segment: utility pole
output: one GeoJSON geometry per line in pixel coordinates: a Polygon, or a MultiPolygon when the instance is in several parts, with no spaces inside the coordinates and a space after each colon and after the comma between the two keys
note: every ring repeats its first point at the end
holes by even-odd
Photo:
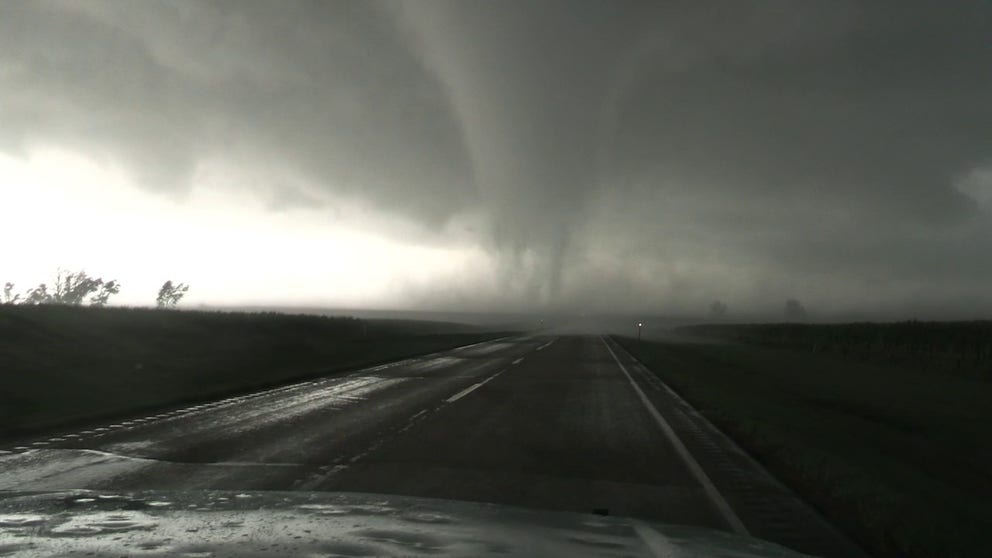
{"type": "Polygon", "coordinates": [[[637,324],[638,330],[638,334],[637,338],[640,343],[641,338],[642,322],[638,322],[637,324]]]}

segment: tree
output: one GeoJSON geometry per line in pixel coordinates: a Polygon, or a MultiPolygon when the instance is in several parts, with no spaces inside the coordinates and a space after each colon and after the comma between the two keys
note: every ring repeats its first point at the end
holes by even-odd
{"type": "Polygon", "coordinates": [[[173,284],[172,280],[167,280],[160,289],[156,299],[156,303],[159,308],[174,308],[184,296],[188,290],[188,285],[183,283],[173,284]]]}
{"type": "Polygon", "coordinates": [[[114,279],[110,281],[102,284],[96,294],[93,295],[90,300],[90,305],[100,307],[105,306],[110,296],[119,293],[120,287],[120,283],[114,279]]]}
{"type": "Polygon", "coordinates": [[[28,305],[47,304],[52,303],[53,299],[52,295],[48,292],[48,288],[45,283],[41,283],[39,286],[28,290],[22,304],[28,305]]]}
{"type": "Polygon", "coordinates": [[[4,294],[5,302],[12,304],[21,299],[21,304],[31,305],[44,304],[81,305],[86,302],[93,306],[105,306],[111,296],[120,292],[120,284],[117,280],[105,281],[101,278],[90,277],[85,271],[71,272],[60,268],[57,272],[54,283],[54,289],[50,291],[47,283],[42,283],[27,292],[22,300],[19,295],[11,296],[13,285],[9,283],[5,284],[4,294]]]}
{"type": "Polygon", "coordinates": [[[81,305],[87,296],[100,291],[104,284],[102,279],[90,277],[85,271],[71,272],[60,268],[57,272],[55,284],[55,290],[52,296],[52,302],[56,304],[75,305],[81,305]]]}
{"type": "Polygon", "coordinates": [[[716,318],[722,318],[727,314],[728,310],[728,306],[720,300],[715,300],[710,306],[710,315],[716,318]]]}
{"type": "Polygon", "coordinates": [[[3,295],[3,299],[2,303],[8,305],[17,304],[21,297],[19,294],[13,294],[14,284],[10,282],[6,282],[4,286],[3,295]]]}
{"type": "Polygon", "coordinates": [[[806,316],[806,311],[802,304],[797,299],[788,299],[785,304],[785,315],[788,320],[799,320],[806,316]]]}

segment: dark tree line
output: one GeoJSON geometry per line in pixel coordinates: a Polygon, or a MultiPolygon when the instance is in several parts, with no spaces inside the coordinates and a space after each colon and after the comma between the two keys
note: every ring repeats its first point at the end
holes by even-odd
{"type": "MultiPolygon", "coordinates": [[[[71,271],[59,269],[51,285],[44,282],[22,293],[14,293],[15,285],[8,281],[4,285],[1,303],[5,305],[63,305],[80,306],[86,304],[97,307],[106,306],[111,296],[119,294],[121,286],[119,281],[93,277],[84,271],[71,271]]],[[[183,283],[174,284],[170,279],[161,286],[155,304],[160,308],[174,308],[185,295],[189,287],[183,283]]]]}
{"type": "Polygon", "coordinates": [[[3,293],[3,304],[39,305],[44,304],[73,305],[82,305],[86,303],[92,306],[105,306],[112,296],[119,293],[121,285],[117,280],[106,280],[96,277],[92,277],[85,271],[71,271],[59,269],[51,285],[43,282],[22,294],[14,293],[14,284],[9,282],[5,283],[3,293]]]}

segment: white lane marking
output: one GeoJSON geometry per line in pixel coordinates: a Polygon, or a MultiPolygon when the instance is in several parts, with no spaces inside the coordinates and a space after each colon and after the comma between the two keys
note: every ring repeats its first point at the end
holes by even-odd
{"type": "Polygon", "coordinates": [[[480,382],[475,384],[446,399],[446,403],[451,403],[467,395],[484,384],[484,382],[480,382]]]}
{"type": "Polygon", "coordinates": [[[502,373],[505,369],[494,374],[488,378],[469,387],[446,399],[446,403],[451,403],[467,395],[473,391],[484,385],[502,373]]]}
{"type": "Polygon", "coordinates": [[[514,365],[518,364],[525,359],[523,358],[525,357],[520,357],[512,362],[512,365],[514,365]]]}
{"type": "Polygon", "coordinates": [[[364,457],[374,449],[378,446],[373,446],[370,450],[364,451],[353,456],[347,461],[352,464],[353,464],[364,457]]]}
{"type": "Polygon", "coordinates": [[[557,340],[557,338],[555,338],[540,346],[535,350],[539,351],[549,346],[557,340]]]}
{"type": "Polygon", "coordinates": [[[714,485],[712,481],[688,450],[672,428],[644,393],[611,348],[605,338],[601,337],[602,341],[618,366],[625,376],[650,414],[674,447],[676,451],[688,467],[693,475],[702,486],[706,493],[735,533],[749,536],[750,534],[746,527],[714,485]]]}
{"type": "MultiPolygon", "coordinates": [[[[88,430],[81,431],[77,434],[62,435],[66,438],[55,437],[44,441],[31,442],[32,447],[46,445],[52,442],[61,442],[68,438],[101,437],[117,429],[128,430],[159,420],[187,416],[201,411],[227,407],[247,402],[254,399],[281,393],[324,384],[336,380],[340,377],[349,377],[362,376],[374,371],[407,365],[428,364],[440,360],[445,362],[458,361],[458,357],[444,357],[448,353],[455,353],[478,346],[493,344],[498,349],[506,345],[500,342],[515,336],[510,335],[498,338],[481,341],[465,345],[358,370],[342,376],[317,380],[304,381],[213,401],[147,416],[88,430]]],[[[344,396],[342,400],[357,401],[365,398],[344,396]]],[[[516,365],[522,358],[514,362],[516,365]]],[[[27,446],[19,446],[27,450],[27,446]]]]}

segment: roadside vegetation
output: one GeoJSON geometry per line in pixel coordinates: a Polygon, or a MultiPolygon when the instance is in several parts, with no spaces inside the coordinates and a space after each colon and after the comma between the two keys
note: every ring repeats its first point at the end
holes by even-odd
{"type": "Polygon", "coordinates": [[[226,395],[441,350],[500,336],[493,332],[457,324],[379,320],[268,313],[229,313],[43,304],[39,305],[0,305],[0,438],[91,420],[107,418],[226,395]]]}
{"type": "Polygon", "coordinates": [[[72,305],[78,306],[87,303],[92,306],[101,307],[106,305],[110,297],[119,293],[121,287],[119,281],[92,277],[85,271],[71,271],[60,268],[54,277],[51,288],[48,283],[41,283],[36,287],[29,289],[22,295],[14,291],[15,285],[9,282],[5,283],[0,304],[7,305],[38,305],[49,304],[72,305]]]}
{"type": "Polygon", "coordinates": [[[969,348],[959,352],[941,368],[905,364],[914,352],[948,355],[951,347],[972,347],[968,342],[951,343],[980,325],[897,325],[874,324],[863,326],[754,326],[711,326],[693,329],[697,333],[733,332],[740,340],[775,341],[779,348],[734,342],[687,340],[645,341],[618,337],[620,343],[778,476],[879,557],[987,556],[992,519],[988,503],[992,497],[992,387],[986,373],[945,373],[955,360],[976,358],[969,348]],[[856,347],[877,355],[900,357],[895,361],[864,359],[856,347]],[[913,336],[929,331],[937,334],[932,338],[913,336]],[[847,357],[840,339],[848,339],[847,357]],[[818,350],[814,353],[809,344],[815,340],[818,350]],[[939,331],[954,332],[942,338],[939,331]]]}
{"type": "MultiPolygon", "coordinates": [[[[87,302],[90,306],[101,307],[106,306],[110,297],[119,293],[121,288],[119,281],[90,276],[85,270],[73,271],[59,268],[53,278],[52,287],[47,283],[43,282],[21,294],[16,292],[14,283],[6,281],[0,299],[0,305],[63,305],[80,306],[87,302]]],[[[188,291],[189,287],[186,283],[177,283],[167,280],[162,285],[155,300],[157,308],[170,309],[175,308],[188,291]]]]}

